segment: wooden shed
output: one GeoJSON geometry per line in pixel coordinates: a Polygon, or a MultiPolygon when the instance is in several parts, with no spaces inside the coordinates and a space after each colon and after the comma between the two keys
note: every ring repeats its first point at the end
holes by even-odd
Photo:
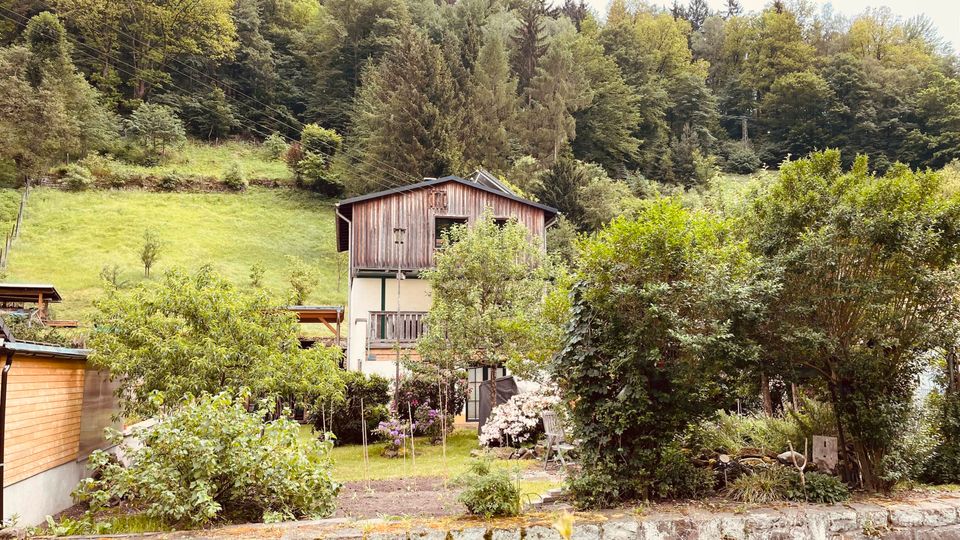
{"type": "Polygon", "coordinates": [[[107,447],[102,430],[113,423],[111,416],[116,411],[112,385],[104,374],[87,367],[88,350],[38,343],[17,341],[1,323],[3,336],[0,340],[0,358],[4,362],[0,382],[0,477],[3,487],[0,509],[5,520],[17,515],[21,526],[41,523],[46,515],[58,512],[74,504],[69,493],[87,473],[85,460],[94,449],[107,447]]]}

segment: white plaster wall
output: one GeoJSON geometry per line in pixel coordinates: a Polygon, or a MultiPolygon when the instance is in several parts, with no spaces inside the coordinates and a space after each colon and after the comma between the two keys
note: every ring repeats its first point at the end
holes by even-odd
{"type": "Polygon", "coordinates": [[[76,461],[72,461],[22,480],[3,489],[4,509],[4,521],[17,516],[17,526],[32,526],[44,523],[46,515],[53,515],[74,505],[71,493],[83,477],[87,477],[86,460],[76,461]]]}
{"type": "MultiPolygon", "coordinates": [[[[386,360],[367,361],[367,325],[370,319],[369,312],[383,310],[392,311],[397,309],[397,280],[393,278],[385,278],[385,296],[382,303],[381,278],[356,278],[352,280],[348,307],[349,327],[348,333],[349,347],[348,369],[378,374],[391,378],[395,375],[395,362],[386,360]]],[[[425,280],[408,278],[400,281],[400,289],[399,310],[404,311],[428,311],[432,303],[429,282],[425,280]]]]}

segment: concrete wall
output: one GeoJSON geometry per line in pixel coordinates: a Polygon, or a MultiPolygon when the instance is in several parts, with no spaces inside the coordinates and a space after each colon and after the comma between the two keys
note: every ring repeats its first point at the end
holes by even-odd
{"type": "MultiPolygon", "coordinates": [[[[393,379],[395,372],[395,360],[388,359],[383,355],[378,355],[379,360],[367,361],[368,348],[367,343],[368,324],[370,319],[369,312],[385,310],[390,311],[397,309],[397,280],[393,278],[356,278],[352,280],[349,301],[349,327],[348,331],[349,347],[348,369],[378,374],[393,379]]],[[[429,284],[426,280],[408,278],[400,281],[400,311],[429,311],[432,302],[429,284]]]]}
{"type": "Polygon", "coordinates": [[[7,486],[3,489],[4,509],[4,521],[17,515],[17,525],[22,526],[30,526],[44,523],[46,515],[52,515],[73,506],[72,492],[82,478],[87,477],[86,460],[68,462],[7,486]]]}

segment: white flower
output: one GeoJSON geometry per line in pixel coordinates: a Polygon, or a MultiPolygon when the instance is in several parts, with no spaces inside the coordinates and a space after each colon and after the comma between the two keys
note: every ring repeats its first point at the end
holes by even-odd
{"type": "Polygon", "coordinates": [[[479,441],[482,446],[489,446],[494,443],[503,444],[525,442],[536,433],[543,412],[561,402],[554,388],[544,387],[537,391],[518,394],[514,396],[509,400],[493,409],[489,418],[481,430],[479,441]]]}

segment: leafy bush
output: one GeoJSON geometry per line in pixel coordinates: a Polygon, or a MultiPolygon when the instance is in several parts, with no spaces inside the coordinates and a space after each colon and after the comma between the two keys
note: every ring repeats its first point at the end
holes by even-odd
{"type": "Polygon", "coordinates": [[[226,187],[233,191],[244,191],[248,186],[248,182],[239,166],[235,162],[226,171],[223,178],[223,182],[226,187]]]}
{"type": "MultiPolygon", "coordinates": [[[[440,406],[440,394],[442,385],[437,374],[414,370],[412,372],[401,377],[398,395],[400,411],[405,413],[409,404],[412,410],[417,410],[422,404],[428,404],[432,407],[436,408],[440,406]]],[[[443,407],[448,414],[456,415],[461,412],[466,402],[467,395],[465,374],[461,372],[452,377],[448,378],[443,396],[443,407]]]]}
{"type": "Polygon", "coordinates": [[[169,192],[176,191],[186,185],[187,181],[186,177],[178,172],[170,172],[159,177],[157,184],[158,189],[169,192]]]}
{"type": "Polygon", "coordinates": [[[542,433],[542,413],[546,410],[554,408],[561,400],[552,389],[544,389],[536,392],[525,392],[513,396],[506,402],[494,408],[481,430],[479,441],[482,446],[518,446],[523,443],[534,439],[537,434],[542,433]]]}
{"type": "Polygon", "coordinates": [[[454,416],[448,413],[444,419],[442,412],[438,409],[432,408],[429,403],[422,403],[416,410],[414,417],[414,428],[415,432],[428,437],[432,444],[438,444],[442,442],[445,430],[447,435],[452,432],[454,428],[454,416]]]}
{"type": "Polygon", "coordinates": [[[380,422],[376,429],[377,433],[387,442],[381,455],[385,457],[394,458],[401,456],[405,453],[406,441],[410,437],[411,429],[410,423],[396,418],[391,418],[387,420],[380,422]]]}
{"type": "Polygon", "coordinates": [[[339,151],[342,145],[342,136],[333,130],[327,129],[315,124],[306,124],[301,132],[299,144],[291,145],[286,155],[287,163],[294,171],[300,184],[328,196],[335,196],[343,192],[344,186],[336,173],[332,168],[332,160],[339,151]]]}
{"type": "Polygon", "coordinates": [[[124,449],[131,465],[123,467],[105,451],[95,451],[89,461],[99,473],[98,477],[83,480],[75,492],[79,499],[89,502],[94,513],[116,499],[126,499],[141,507],[147,515],[172,523],[199,526],[215,521],[264,521],[278,518],[297,519],[307,516],[327,516],[333,512],[335,498],[340,486],[331,478],[329,456],[330,443],[300,437],[298,423],[284,418],[269,422],[262,422],[262,411],[248,412],[243,404],[249,393],[236,398],[224,392],[185,400],[181,406],[162,416],[156,425],[140,433],[142,447],[124,449]]]}
{"type": "Polygon", "coordinates": [[[796,472],[778,465],[756,469],[753,473],[741,475],[731,483],[728,492],[728,496],[741,502],[767,504],[788,499],[788,493],[792,486],[791,478],[798,476],[796,472]]]}
{"type": "Polygon", "coordinates": [[[932,394],[931,408],[934,412],[934,423],[936,431],[937,443],[926,463],[922,476],[925,481],[941,484],[950,483],[960,483],[960,392],[950,392],[943,394],[932,394]]]}
{"type": "Polygon", "coordinates": [[[89,170],[84,166],[77,164],[70,164],[65,167],[62,177],[64,185],[68,190],[75,191],[83,191],[88,189],[93,186],[94,180],[89,170]]]}
{"type": "Polygon", "coordinates": [[[675,444],[664,449],[654,476],[653,491],[656,497],[664,499],[695,498],[702,497],[713,491],[715,482],[712,470],[696,466],[690,461],[690,457],[679,445],[675,444]]]}
{"type": "Polygon", "coordinates": [[[110,181],[115,174],[116,162],[111,156],[98,153],[90,153],[77,163],[88,169],[94,178],[99,180],[110,181]]]}
{"type": "Polygon", "coordinates": [[[807,472],[804,476],[806,485],[800,483],[799,474],[793,474],[790,481],[790,486],[786,493],[787,500],[827,504],[835,504],[849,499],[850,495],[848,487],[837,477],[816,472],[807,472]]]}
{"type": "Polygon", "coordinates": [[[787,450],[790,443],[796,448],[802,448],[805,440],[810,440],[813,435],[834,435],[836,430],[834,418],[829,404],[814,400],[803,400],[800,412],[790,410],[781,415],[769,416],[760,413],[743,415],[732,414],[719,410],[714,417],[695,426],[687,437],[686,443],[687,447],[703,448],[719,452],[734,453],[743,448],[757,448],[778,453],[787,450]]]}
{"type": "Polygon", "coordinates": [[[465,505],[468,511],[472,514],[481,516],[485,518],[515,516],[519,514],[520,506],[520,491],[516,484],[505,471],[493,469],[490,462],[486,460],[478,460],[471,463],[468,471],[454,480],[455,485],[465,488],[457,500],[465,505]]]}
{"type": "Polygon", "coordinates": [[[130,116],[125,122],[125,128],[128,134],[141,145],[147,155],[156,159],[165,156],[168,147],[180,145],[185,141],[185,130],[182,122],[170,107],[149,103],[142,103],[130,116]]]}
{"type": "MultiPolygon", "coordinates": [[[[337,444],[358,444],[362,442],[362,434],[364,427],[369,435],[376,429],[379,424],[389,418],[388,404],[390,399],[389,388],[390,384],[387,379],[376,374],[366,375],[360,372],[346,371],[341,373],[341,378],[344,384],[343,400],[335,404],[332,417],[326,428],[334,433],[337,444]],[[366,426],[362,425],[360,408],[361,400],[363,401],[363,422],[366,426]]],[[[318,431],[324,428],[322,418],[316,415],[312,418],[318,431]]]]}
{"type": "Polygon", "coordinates": [[[264,154],[268,160],[279,160],[283,158],[289,149],[289,146],[284,138],[279,133],[273,133],[265,139],[262,146],[264,154]]]}
{"type": "Polygon", "coordinates": [[[728,172],[740,174],[749,174],[755,172],[760,169],[761,165],[760,158],[749,144],[735,143],[730,145],[724,166],[724,170],[728,172]]]}
{"type": "Polygon", "coordinates": [[[296,173],[301,185],[325,195],[334,196],[341,194],[345,188],[343,183],[331,168],[330,159],[326,156],[308,151],[297,164],[296,173]]]}

